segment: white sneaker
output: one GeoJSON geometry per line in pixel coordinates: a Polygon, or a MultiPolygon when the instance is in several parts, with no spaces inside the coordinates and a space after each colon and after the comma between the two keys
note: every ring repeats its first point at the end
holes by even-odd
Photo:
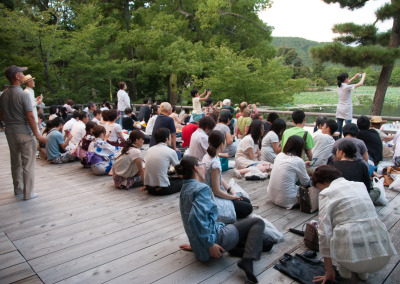
{"type": "Polygon", "coordinates": [[[27,199],[25,197],[24,200],[28,200],[33,199],[39,196],[39,194],[37,193],[33,193],[32,197],[27,199]]]}
{"type": "Polygon", "coordinates": [[[240,173],[237,169],[234,169],[234,174],[236,178],[241,179],[242,179],[242,175],[240,173]]]}
{"type": "Polygon", "coordinates": [[[358,275],[359,279],[363,281],[367,281],[368,279],[368,273],[358,273],[358,275]]]}

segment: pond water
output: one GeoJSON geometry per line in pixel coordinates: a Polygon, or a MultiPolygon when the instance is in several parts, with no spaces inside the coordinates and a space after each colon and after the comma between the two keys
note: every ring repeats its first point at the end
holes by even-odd
{"type": "MultiPolygon", "coordinates": [[[[312,106],[308,107],[299,107],[302,109],[307,112],[311,112],[332,113],[336,113],[336,106],[312,106]]],[[[391,104],[387,104],[383,106],[382,112],[381,116],[391,116],[400,117],[400,106],[396,106],[391,104]]],[[[369,115],[371,107],[371,105],[353,105],[353,114],[362,115],[369,115]]],[[[293,107],[289,107],[291,108],[286,108],[284,109],[291,110],[296,109],[293,107]]]]}

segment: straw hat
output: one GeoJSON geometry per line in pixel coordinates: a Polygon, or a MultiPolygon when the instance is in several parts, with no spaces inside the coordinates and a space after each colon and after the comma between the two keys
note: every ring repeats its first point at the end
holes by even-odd
{"type": "Polygon", "coordinates": [[[30,81],[36,79],[29,74],[27,75],[25,75],[24,78],[24,84],[30,81]]]}
{"type": "Polygon", "coordinates": [[[381,116],[373,116],[370,121],[371,123],[384,124],[388,122],[386,120],[382,120],[381,116]]]}

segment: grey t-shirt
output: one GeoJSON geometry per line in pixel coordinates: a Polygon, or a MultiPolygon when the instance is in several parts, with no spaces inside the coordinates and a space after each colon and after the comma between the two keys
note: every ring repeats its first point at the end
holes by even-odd
{"type": "Polygon", "coordinates": [[[25,113],[29,111],[33,111],[31,101],[28,94],[20,87],[11,85],[6,91],[4,91],[0,98],[0,108],[3,114],[6,126],[5,130],[6,134],[27,134],[32,133],[31,129],[29,126],[27,118],[25,113]]]}
{"type": "MultiPolygon", "coordinates": [[[[214,130],[218,130],[221,131],[225,136],[228,132],[230,135],[230,130],[228,126],[224,124],[220,123],[219,123],[215,126],[214,130]]],[[[225,153],[229,153],[230,155],[235,152],[236,152],[236,146],[235,146],[232,144],[228,145],[226,145],[225,149],[222,151],[225,153]]]]}
{"type": "Polygon", "coordinates": [[[340,143],[345,140],[348,140],[352,142],[356,145],[357,151],[356,155],[357,159],[358,159],[364,162],[368,167],[368,164],[363,158],[364,153],[367,152],[367,148],[365,144],[362,140],[355,138],[350,137],[346,137],[338,140],[333,144],[332,153],[334,155],[336,155],[337,150],[340,143]]]}

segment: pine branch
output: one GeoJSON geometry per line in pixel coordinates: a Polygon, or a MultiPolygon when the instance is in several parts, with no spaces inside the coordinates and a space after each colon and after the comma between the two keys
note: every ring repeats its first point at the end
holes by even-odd
{"type": "Polygon", "coordinates": [[[263,26],[258,23],[255,21],[244,16],[240,14],[229,12],[221,10],[218,11],[222,14],[220,15],[227,15],[239,18],[244,19],[252,23],[257,26],[261,29],[265,31],[267,31],[269,30],[268,27],[263,26]]]}

